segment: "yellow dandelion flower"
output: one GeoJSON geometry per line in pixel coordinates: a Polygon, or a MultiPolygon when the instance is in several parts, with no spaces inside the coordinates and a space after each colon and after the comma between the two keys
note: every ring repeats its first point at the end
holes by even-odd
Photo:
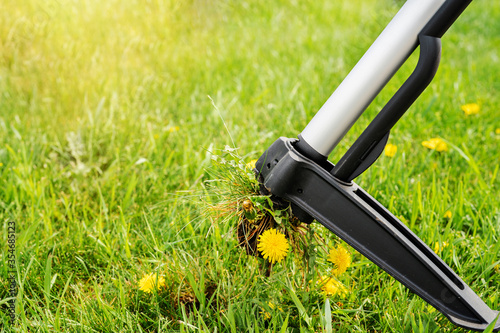
{"type": "Polygon", "coordinates": [[[443,140],[439,138],[431,138],[431,139],[427,141],[423,141],[422,144],[425,147],[429,149],[438,151],[439,152],[443,152],[448,151],[448,147],[447,143],[443,140]]]}
{"type": "Polygon", "coordinates": [[[264,310],[261,310],[260,313],[262,316],[263,314],[264,320],[268,320],[271,319],[271,314],[268,312],[264,310]]]}
{"type": "Polygon", "coordinates": [[[496,134],[499,135],[500,135],[500,128],[496,128],[495,131],[496,134]]]}
{"type": "Polygon", "coordinates": [[[439,242],[436,242],[434,246],[434,249],[433,249],[436,254],[449,245],[449,243],[445,241],[446,242],[443,242],[440,246],[439,242]]]}
{"type": "Polygon", "coordinates": [[[448,210],[448,211],[445,212],[443,216],[444,218],[451,219],[452,217],[452,212],[448,210]]]}
{"type": "Polygon", "coordinates": [[[251,169],[252,170],[254,169],[257,161],[257,159],[254,159],[252,160],[246,164],[247,168],[251,169]]]}
{"type": "Polygon", "coordinates": [[[328,296],[333,296],[339,294],[337,295],[343,296],[346,294],[347,290],[340,282],[333,278],[327,277],[328,276],[323,276],[318,282],[322,285],[321,290],[328,296]]]}
{"type": "Polygon", "coordinates": [[[286,256],[289,249],[289,245],[285,235],[279,232],[275,229],[269,229],[259,236],[258,241],[257,248],[259,252],[261,252],[264,258],[272,263],[279,262],[286,256]]]}
{"type": "Polygon", "coordinates": [[[273,310],[277,309],[278,311],[283,312],[283,309],[281,307],[277,306],[273,303],[272,302],[268,302],[268,306],[273,310]]]}
{"type": "Polygon", "coordinates": [[[151,293],[154,288],[158,289],[158,291],[161,287],[165,286],[165,281],[164,277],[160,276],[159,277],[157,273],[152,273],[148,274],[145,274],[139,282],[139,289],[147,293],[151,293]]]}
{"type": "Polygon", "coordinates": [[[343,247],[339,245],[338,247],[330,249],[328,257],[328,261],[332,262],[335,266],[335,267],[332,271],[333,274],[338,275],[344,273],[351,264],[351,257],[348,251],[343,247]]]}
{"type": "Polygon", "coordinates": [[[480,106],[476,103],[467,103],[469,104],[462,105],[461,108],[462,110],[465,114],[467,116],[479,113],[480,109],[480,106]]]}
{"type": "Polygon", "coordinates": [[[168,128],[168,132],[171,133],[178,131],[180,129],[179,126],[172,126],[168,128]]]}
{"type": "MultiPolygon", "coordinates": [[[[269,320],[271,318],[271,314],[264,309],[263,310],[259,312],[262,314],[265,320],[269,320]]],[[[278,311],[283,312],[282,308],[280,307],[276,307],[272,302],[268,302],[268,304],[269,308],[273,310],[277,309],[278,311]]]]}
{"type": "Polygon", "coordinates": [[[384,152],[385,156],[392,157],[394,157],[397,151],[397,146],[393,144],[387,144],[385,147],[384,152]]]}

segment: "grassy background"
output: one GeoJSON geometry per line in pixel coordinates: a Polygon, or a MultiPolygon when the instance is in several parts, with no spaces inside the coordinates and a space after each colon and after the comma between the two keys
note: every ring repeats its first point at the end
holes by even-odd
{"type": "MultiPolygon", "coordinates": [[[[403,1],[156,1],[63,1],[3,0],[0,9],[0,214],[1,228],[0,300],[8,298],[7,221],[16,220],[18,277],[17,324],[18,331],[105,332],[132,331],[278,331],[322,331],[330,326],[342,332],[461,331],[373,264],[357,254],[345,280],[352,287],[344,299],[329,298],[331,316],[325,315],[326,298],[314,298],[312,293],[298,287],[302,274],[291,258],[276,268],[270,278],[260,276],[256,259],[246,256],[236,245],[231,225],[202,216],[199,194],[211,163],[209,152],[234,144],[246,160],[257,158],[278,136],[296,137],[400,7],[403,1]],[[137,289],[141,275],[154,271],[164,275],[168,286],[158,294],[148,296],[137,289]],[[301,315],[298,299],[308,315],[301,315]]],[[[389,143],[399,146],[395,158],[383,157],[356,181],[403,220],[427,243],[450,242],[439,254],[492,308],[499,309],[500,196],[498,182],[500,129],[499,88],[500,5],[493,1],[475,0],[444,37],[442,63],[435,80],[393,130],[389,143]],[[422,147],[421,142],[439,136],[448,142],[451,150],[441,154],[422,147]],[[481,104],[480,114],[466,117],[459,106],[473,101],[481,104]],[[448,209],[453,218],[442,218],[448,209]]],[[[336,162],[413,69],[417,59],[413,56],[373,103],[330,158],[336,162]]],[[[10,330],[5,310],[0,313],[2,329],[10,330]]]]}

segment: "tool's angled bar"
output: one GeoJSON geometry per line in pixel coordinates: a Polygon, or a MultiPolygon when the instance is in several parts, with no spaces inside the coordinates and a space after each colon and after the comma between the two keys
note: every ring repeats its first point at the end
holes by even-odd
{"type": "Polygon", "coordinates": [[[399,11],[322,107],[302,132],[300,136],[302,145],[309,147],[326,158],[380,91],[416,48],[418,43],[418,36],[420,32],[438,11],[446,0],[408,0],[399,11]]]}
{"type": "MultiPolygon", "coordinates": [[[[314,218],[388,273],[441,312],[454,324],[472,330],[484,330],[495,318],[498,312],[491,309],[439,257],[407,227],[379,203],[354,183],[349,184],[340,182],[323,168],[301,154],[294,148],[295,140],[280,138],[263,154],[256,164],[256,168],[260,171],[260,180],[271,193],[287,200],[314,218]]],[[[500,321],[493,330],[500,331],[500,321]]]]}
{"type": "Polygon", "coordinates": [[[337,178],[343,181],[349,182],[366,170],[377,159],[384,148],[390,130],[431,82],[437,71],[440,59],[441,51],[441,45],[440,38],[421,35],[419,36],[420,50],[420,57],[417,65],[414,71],[407,80],[384,107],[356,141],[334,167],[332,174],[337,178]]]}

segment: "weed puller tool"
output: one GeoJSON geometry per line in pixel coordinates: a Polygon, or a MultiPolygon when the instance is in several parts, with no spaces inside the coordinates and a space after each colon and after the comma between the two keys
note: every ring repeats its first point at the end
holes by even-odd
{"type": "MultiPolygon", "coordinates": [[[[494,321],[498,313],[487,306],[456,273],[404,224],[383,206],[352,181],[363,172],[379,157],[387,141],[390,130],[431,81],[437,70],[440,58],[441,44],[440,39],[447,30],[472,0],[408,0],[369,49],[302,132],[297,139],[280,138],[269,147],[256,164],[260,182],[273,195],[290,202],[294,215],[305,222],[318,221],[442,313],[454,324],[470,330],[483,330],[494,321]],[[419,44],[420,56],[415,70],[335,166],[327,160],[328,156],[365,109],[419,44]]],[[[493,330],[498,331],[500,327],[500,319],[493,330]]]]}

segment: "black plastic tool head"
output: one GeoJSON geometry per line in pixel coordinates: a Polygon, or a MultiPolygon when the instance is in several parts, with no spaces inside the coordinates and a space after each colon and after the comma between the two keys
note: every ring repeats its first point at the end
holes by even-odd
{"type": "MultiPolygon", "coordinates": [[[[288,201],[322,224],[442,313],[454,324],[467,329],[479,331],[485,330],[495,319],[498,313],[488,307],[454,271],[405,225],[390,212],[356,184],[342,182],[331,175],[326,168],[307,158],[294,148],[295,139],[280,138],[262,155],[256,164],[256,169],[260,171],[260,178],[266,188],[274,195],[288,201]]],[[[500,331],[500,322],[497,322],[494,331],[500,331]]]]}

